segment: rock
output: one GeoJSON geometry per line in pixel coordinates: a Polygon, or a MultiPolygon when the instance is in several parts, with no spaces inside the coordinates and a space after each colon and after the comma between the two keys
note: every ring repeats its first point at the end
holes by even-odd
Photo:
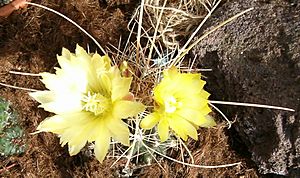
{"type": "Polygon", "coordinates": [[[214,72],[202,74],[207,77],[207,90],[212,93],[211,100],[219,100],[244,102],[265,104],[288,107],[296,110],[296,112],[291,112],[257,108],[229,106],[219,106],[227,116],[232,118],[236,117],[236,121],[233,128],[246,146],[248,150],[251,154],[251,158],[257,166],[260,174],[272,174],[283,175],[291,177],[296,177],[300,175],[300,61],[300,5],[296,1],[264,0],[250,1],[237,0],[233,1],[228,1],[218,8],[203,30],[203,32],[207,32],[211,27],[248,8],[253,7],[255,9],[251,11],[210,35],[192,49],[191,53],[192,57],[197,55],[199,68],[211,68],[214,72]]]}

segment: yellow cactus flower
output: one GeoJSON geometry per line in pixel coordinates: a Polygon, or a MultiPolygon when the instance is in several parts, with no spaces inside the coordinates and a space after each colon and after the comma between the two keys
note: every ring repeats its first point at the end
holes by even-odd
{"type": "Polygon", "coordinates": [[[129,129],[121,119],[134,116],[145,109],[144,105],[138,102],[133,101],[132,95],[129,91],[132,78],[122,77],[119,69],[115,66],[111,66],[111,59],[107,56],[101,56],[98,54],[89,54],[81,47],[77,45],[75,54],[63,48],[61,56],[57,56],[58,62],[61,68],[56,68],[56,74],[45,73],[41,73],[42,81],[49,90],[30,93],[31,96],[41,104],[40,106],[47,111],[57,114],[45,119],[37,128],[38,132],[51,132],[59,135],[62,146],[68,143],[68,146],[70,155],[75,155],[84,147],[87,142],[95,142],[95,146],[94,150],[96,158],[102,163],[108,151],[111,140],[111,138],[120,142],[125,145],[129,146],[129,129]]]}
{"type": "Polygon", "coordinates": [[[152,129],[157,124],[158,133],[162,142],[167,140],[169,136],[169,127],[181,138],[186,141],[189,136],[196,140],[198,139],[197,131],[198,127],[211,127],[215,125],[215,121],[210,117],[206,116],[212,111],[208,105],[208,98],[210,94],[203,89],[206,82],[200,79],[200,74],[181,73],[174,67],[164,71],[164,72],[162,81],[154,88],[154,97],[155,105],[154,112],[146,116],[141,122],[140,126],[144,129],[152,129]]]}

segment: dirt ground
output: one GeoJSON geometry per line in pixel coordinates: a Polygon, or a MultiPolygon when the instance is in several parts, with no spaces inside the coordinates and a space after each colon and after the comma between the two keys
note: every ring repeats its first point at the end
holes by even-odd
{"type": "MultiPolygon", "coordinates": [[[[91,52],[96,49],[93,42],[70,23],[54,14],[36,7],[28,7],[27,9],[19,10],[6,19],[1,19],[0,26],[0,82],[12,85],[36,89],[45,89],[38,77],[14,75],[7,72],[12,71],[18,71],[36,73],[47,71],[53,73],[53,67],[57,65],[56,60],[56,54],[60,54],[62,46],[74,51],[76,43],[82,46],[89,44],[91,52]]],[[[110,169],[113,159],[107,159],[101,164],[92,156],[88,156],[82,152],[75,156],[70,157],[66,148],[60,146],[58,137],[50,133],[31,134],[40,122],[50,114],[37,107],[38,103],[30,98],[27,91],[0,86],[0,96],[11,102],[13,108],[20,114],[21,124],[26,133],[27,150],[24,154],[6,158],[1,156],[0,171],[1,177],[118,177],[123,176],[121,172],[127,160],[121,160],[114,167],[110,169]]],[[[162,161],[163,171],[156,163],[140,168],[133,166],[133,177],[230,177],[253,178],[259,176],[246,150],[242,155],[240,150],[245,149],[243,144],[231,139],[233,135],[219,120],[220,126],[214,129],[199,129],[200,137],[197,142],[190,140],[188,144],[195,158],[196,163],[202,165],[208,165],[225,164],[237,162],[242,162],[240,166],[215,169],[203,169],[186,167],[167,160],[162,161]],[[235,148],[239,148],[238,153],[235,148]]],[[[56,0],[42,0],[34,2],[48,6],[64,14],[73,19],[94,36],[104,46],[112,45],[117,46],[120,38],[126,39],[129,33],[126,26],[138,2],[134,1],[97,1],[89,0],[85,1],[69,0],[64,1],[56,0]]]]}

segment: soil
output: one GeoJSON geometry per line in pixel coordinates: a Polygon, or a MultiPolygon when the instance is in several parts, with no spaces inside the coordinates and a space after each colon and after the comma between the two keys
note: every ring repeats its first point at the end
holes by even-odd
{"type": "MultiPolygon", "coordinates": [[[[96,51],[94,43],[70,23],[54,14],[36,7],[29,7],[14,13],[6,19],[1,19],[0,26],[0,82],[16,86],[37,89],[45,89],[38,77],[10,74],[9,71],[18,71],[36,73],[47,71],[53,73],[53,67],[57,65],[56,60],[56,54],[60,54],[62,46],[74,51],[76,44],[89,47],[90,51],[96,51]]],[[[39,123],[50,114],[37,107],[38,103],[30,98],[27,91],[0,86],[0,96],[9,101],[20,116],[20,122],[26,133],[27,150],[24,154],[7,158],[1,157],[0,170],[1,177],[121,177],[126,160],[119,161],[114,167],[110,168],[115,159],[107,159],[101,164],[93,157],[81,152],[75,156],[69,156],[67,148],[60,146],[58,137],[51,133],[29,134],[34,132],[39,123]]],[[[241,162],[241,166],[215,169],[203,169],[187,167],[164,159],[161,163],[164,170],[154,162],[151,166],[139,167],[132,166],[134,171],[132,177],[233,177],[254,178],[260,176],[248,150],[242,140],[233,139],[235,135],[235,130],[227,130],[220,118],[218,127],[213,129],[199,129],[200,136],[198,141],[189,140],[188,145],[191,150],[197,164],[204,165],[211,165],[241,162]]],[[[40,0],[34,2],[45,5],[62,13],[74,20],[94,36],[104,46],[118,46],[120,37],[125,40],[129,35],[127,24],[138,4],[138,1],[103,1],[89,0],[85,1],[69,0],[64,1],[56,0],[40,0]]],[[[174,157],[181,157],[175,152],[174,157]]]]}

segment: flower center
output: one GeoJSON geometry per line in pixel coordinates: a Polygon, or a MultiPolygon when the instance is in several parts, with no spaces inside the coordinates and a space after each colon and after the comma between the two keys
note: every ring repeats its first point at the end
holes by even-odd
{"type": "Polygon", "coordinates": [[[175,112],[178,107],[181,107],[182,103],[177,101],[175,97],[171,96],[170,96],[166,98],[164,102],[165,108],[165,112],[170,113],[171,113],[175,112]]]}
{"type": "Polygon", "coordinates": [[[84,96],[82,100],[83,104],[83,110],[87,111],[92,112],[96,115],[98,115],[104,113],[110,106],[110,100],[102,95],[98,93],[91,94],[89,91],[88,94],[84,96]]]}

